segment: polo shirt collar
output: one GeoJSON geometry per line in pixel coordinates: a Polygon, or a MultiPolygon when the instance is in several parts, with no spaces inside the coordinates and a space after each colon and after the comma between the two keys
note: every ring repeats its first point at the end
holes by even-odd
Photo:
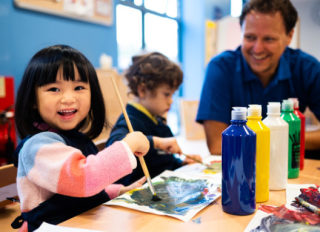
{"type": "Polygon", "coordinates": [[[278,68],[277,72],[276,76],[277,74],[277,79],[279,80],[283,80],[290,79],[292,75],[291,72],[289,62],[285,56],[284,54],[283,54],[280,59],[279,66],[281,68],[278,68]]]}
{"type": "Polygon", "coordinates": [[[241,62],[243,63],[244,71],[243,69],[244,74],[243,78],[244,82],[254,81],[255,80],[259,80],[259,79],[251,70],[249,66],[242,53],[241,54],[241,62]]]}
{"type": "Polygon", "coordinates": [[[158,120],[142,105],[138,103],[134,102],[130,102],[127,104],[129,104],[144,114],[152,120],[156,125],[158,124],[158,120]]]}
{"type": "MultiPolygon", "coordinates": [[[[279,65],[275,75],[272,81],[272,82],[276,82],[288,79],[290,79],[292,75],[291,74],[290,65],[289,67],[289,62],[286,58],[284,54],[280,57],[279,65]]],[[[243,78],[244,82],[252,81],[255,80],[259,80],[259,79],[251,70],[249,66],[242,53],[241,54],[241,59],[238,59],[238,62],[237,67],[241,67],[240,62],[242,62],[244,69],[244,76],[243,78]]],[[[237,48],[240,49],[240,48],[241,47],[237,48]]]]}

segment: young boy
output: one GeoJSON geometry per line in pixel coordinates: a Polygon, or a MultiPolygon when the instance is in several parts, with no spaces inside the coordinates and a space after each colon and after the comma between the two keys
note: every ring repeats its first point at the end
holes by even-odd
{"type": "MultiPolygon", "coordinates": [[[[134,95],[134,100],[126,105],[126,109],[134,130],[140,131],[146,135],[150,143],[150,150],[144,158],[150,173],[151,179],[165,170],[173,170],[180,167],[186,163],[192,163],[193,161],[186,159],[184,162],[180,159],[172,155],[176,153],[183,154],[169,127],[167,125],[164,116],[168,112],[173,101],[172,97],[174,93],[178,88],[182,82],[183,74],[179,66],[171,61],[161,53],[154,52],[147,54],[133,57],[131,65],[125,75],[128,82],[130,93],[134,95]]],[[[128,133],[128,129],[123,113],[117,121],[112,130],[106,145],[107,147],[116,141],[121,140],[128,133]]],[[[130,174],[119,180],[118,183],[127,184],[132,183],[145,175],[138,160],[138,167],[130,174]]],[[[194,158],[201,160],[200,156],[195,156],[194,158]]]]}

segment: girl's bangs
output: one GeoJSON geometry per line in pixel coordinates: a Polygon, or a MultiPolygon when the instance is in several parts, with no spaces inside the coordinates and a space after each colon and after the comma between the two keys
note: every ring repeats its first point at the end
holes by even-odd
{"type": "Polygon", "coordinates": [[[89,71],[85,70],[86,65],[72,60],[70,59],[61,59],[63,60],[58,60],[41,65],[43,67],[38,67],[39,69],[40,75],[36,75],[40,78],[38,81],[38,86],[42,86],[47,84],[56,82],[57,74],[59,70],[61,66],[63,70],[63,80],[68,81],[74,81],[76,80],[75,73],[75,68],[77,68],[80,77],[80,81],[88,83],[88,72],[89,71]]]}

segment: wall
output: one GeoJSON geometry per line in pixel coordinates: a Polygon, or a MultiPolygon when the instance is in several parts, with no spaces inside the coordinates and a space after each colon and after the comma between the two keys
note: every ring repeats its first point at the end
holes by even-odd
{"type": "MultiPolygon", "coordinates": [[[[104,52],[111,56],[115,67],[117,64],[117,55],[116,32],[114,24],[108,27],[40,13],[31,11],[23,10],[15,7],[12,0],[0,0],[0,26],[1,30],[0,45],[0,75],[10,75],[15,77],[15,82],[16,90],[21,78],[24,70],[32,55],[41,48],[58,43],[68,44],[82,51],[97,68],[99,65],[99,56],[104,52]]],[[[212,12],[215,5],[221,7],[223,15],[228,14],[229,4],[229,0],[182,0],[182,25],[181,32],[182,38],[181,51],[182,66],[185,76],[183,91],[183,96],[188,99],[199,99],[205,73],[204,54],[204,23],[207,18],[212,18],[212,12]]],[[[300,46],[304,51],[308,52],[316,57],[320,60],[320,47],[318,41],[320,34],[320,24],[315,23],[312,19],[311,12],[315,5],[320,5],[319,0],[293,0],[301,18],[301,25],[300,46]]]]}
{"type": "Polygon", "coordinates": [[[92,62],[95,67],[99,66],[99,58],[102,52],[112,56],[114,64],[117,65],[117,55],[116,32],[115,26],[104,26],[50,15],[21,9],[14,6],[13,0],[0,0],[0,26],[1,30],[0,43],[0,75],[14,76],[16,91],[19,84],[26,66],[32,56],[40,49],[55,44],[67,44],[79,50],[92,62]]]}
{"type": "Polygon", "coordinates": [[[204,78],[206,65],[205,64],[205,41],[204,37],[205,31],[205,19],[213,19],[214,15],[214,7],[217,6],[221,9],[222,17],[230,13],[230,4],[228,0],[201,0],[197,1],[191,0],[183,0],[182,9],[182,29],[181,33],[182,39],[182,66],[184,74],[183,97],[186,99],[195,100],[200,98],[201,91],[204,78]]]}
{"type": "Polygon", "coordinates": [[[203,3],[203,0],[198,1],[190,0],[184,0],[182,7],[182,21],[181,25],[182,49],[182,68],[184,73],[183,96],[187,99],[197,99],[199,98],[204,75],[204,19],[205,21],[204,12],[205,9],[204,4],[199,4],[200,2],[203,3]]]}
{"type": "Polygon", "coordinates": [[[320,0],[292,0],[292,2],[296,8],[298,12],[300,20],[300,48],[304,51],[316,57],[320,62],[320,47],[319,43],[320,33],[320,0]],[[317,16],[317,22],[316,18],[317,16]]]}

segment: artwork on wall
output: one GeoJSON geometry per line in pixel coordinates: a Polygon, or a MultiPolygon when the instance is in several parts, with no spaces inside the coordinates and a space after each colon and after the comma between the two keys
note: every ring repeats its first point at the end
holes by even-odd
{"type": "Polygon", "coordinates": [[[15,6],[26,9],[55,15],[65,17],[72,18],[78,20],[94,23],[105,25],[112,25],[113,15],[113,0],[40,0],[14,0],[15,6]]]}
{"type": "Polygon", "coordinates": [[[202,209],[218,198],[221,194],[217,184],[213,181],[209,179],[198,177],[188,177],[184,175],[170,171],[166,171],[153,179],[152,182],[156,192],[157,196],[161,198],[161,201],[152,201],[152,194],[146,184],[141,188],[130,191],[104,204],[109,205],[114,205],[121,206],[145,212],[161,215],[167,215],[184,221],[188,221],[202,209]]]}
{"type": "Polygon", "coordinates": [[[94,15],[94,1],[92,0],[64,0],[64,3],[63,10],[70,13],[91,17],[94,15]]]}

